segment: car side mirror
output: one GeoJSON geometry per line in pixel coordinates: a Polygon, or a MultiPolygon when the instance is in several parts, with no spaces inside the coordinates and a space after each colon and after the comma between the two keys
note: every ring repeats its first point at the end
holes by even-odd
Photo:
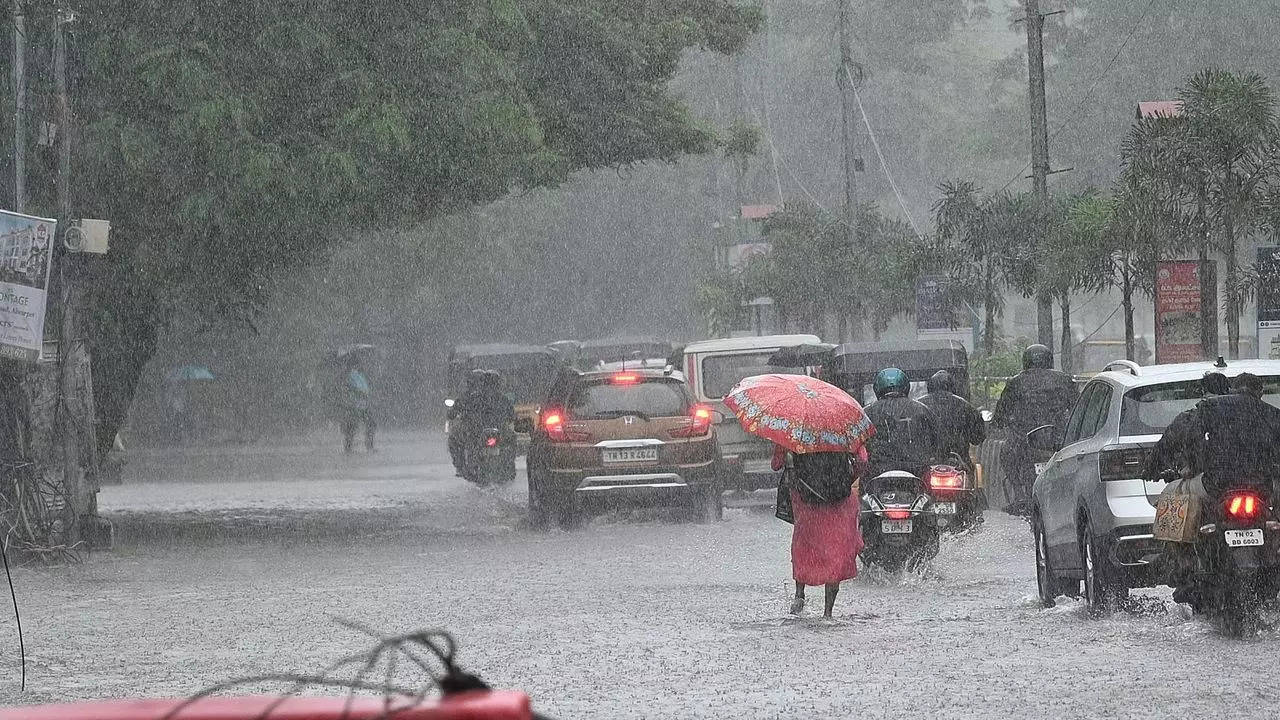
{"type": "Polygon", "coordinates": [[[1060,448],[1057,436],[1057,428],[1052,425],[1045,425],[1036,428],[1026,434],[1028,445],[1035,450],[1049,452],[1057,452],[1060,448]]]}

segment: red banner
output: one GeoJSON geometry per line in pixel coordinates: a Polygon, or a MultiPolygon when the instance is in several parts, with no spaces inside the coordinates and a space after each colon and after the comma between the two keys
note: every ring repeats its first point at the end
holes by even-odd
{"type": "Polygon", "coordinates": [[[1155,293],[1156,363],[1196,362],[1203,359],[1201,332],[1204,310],[1202,300],[1198,261],[1163,261],[1158,264],[1155,293]]]}

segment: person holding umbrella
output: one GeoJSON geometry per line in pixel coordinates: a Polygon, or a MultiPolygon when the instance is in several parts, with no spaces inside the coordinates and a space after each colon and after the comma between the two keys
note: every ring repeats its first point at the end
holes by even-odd
{"type": "Polygon", "coordinates": [[[807,376],[775,374],[745,378],[724,399],[746,431],[775,443],[774,468],[783,470],[783,479],[779,489],[779,517],[793,523],[791,555],[795,595],[790,610],[799,615],[806,603],[805,587],[822,585],[825,589],[824,617],[831,618],[841,583],[857,576],[857,557],[863,545],[859,526],[860,498],[854,487],[867,462],[865,443],[876,430],[858,402],[834,385],[807,376]]]}

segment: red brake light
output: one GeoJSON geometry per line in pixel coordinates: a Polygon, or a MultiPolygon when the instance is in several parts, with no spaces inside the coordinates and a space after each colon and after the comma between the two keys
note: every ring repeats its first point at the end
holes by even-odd
{"type": "Polygon", "coordinates": [[[636,384],[640,379],[639,375],[632,373],[616,373],[612,376],[611,381],[613,384],[624,385],[636,384]]]}
{"type": "Polygon", "coordinates": [[[889,519],[896,520],[910,519],[912,513],[908,510],[884,510],[884,516],[889,519]]]}
{"type": "Polygon", "coordinates": [[[542,421],[543,426],[550,440],[554,442],[560,442],[566,440],[566,435],[564,425],[564,417],[560,412],[552,411],[543,416],[542,421]]]}
{"type": "Polygon", "coordinates": [[[967,478],[965,473],[958,469],[946,466],[939,466],[931,469],[929,473],[929,484],[932,489],[942,489],[946,490],[961,489],[965,487],[967,478]]]}
{"type": "Polygon", "coordinates": [[[670,431],[671,436],[677,438],[703,437],[709,433],[713,414],[711,408],[701,405],[696,405],[690,411],[689,419],[683,420],[682,425],[670,431]]]}
{"type": "Polygon", "coordinates": [[[488,437],[485,442],[486,446],[491,448],[498,446],[498,438],[494,437],[488,437]]]}
{"type": "Polygon", "coordinates": [[[1227,514],[1234,519],[1241,520],[1254,520],[1260,515],[1262,508],[1262,501],[1258,496],[1252,493],[1233,493],[1227,497],[1226,502],[1227,514]]]}

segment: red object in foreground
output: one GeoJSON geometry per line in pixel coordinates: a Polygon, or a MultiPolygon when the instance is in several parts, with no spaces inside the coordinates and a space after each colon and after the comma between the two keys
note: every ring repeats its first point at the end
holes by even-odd
{"type": "Polygon", "coordinates": [[[414,705],[410,699],[393,699],[389,716],[383,698],[359,697],[349,701],[347,697],[294,697],[281,702],[279,697],[252,696],[244,697],[211,697],[189,703],[185,700],[126,700],[0,709],[0,720],[161,720],[167,716],[177,720],[373,720],[386,717],[402,720],[533,720],[529,696],[518,692],[472,692],[414,705]],[[172,715],[168,714],[185,703],[189,704],[172,715]]]}
{"type": "Polygon", "coordinates": [[[834,452],[856,453],[875,430],[860,404],[840,388],[815,378],[801,375],[771,374],[745,378],[723,399],[747,432],[771,441],[795,453],[834,452]]]}

